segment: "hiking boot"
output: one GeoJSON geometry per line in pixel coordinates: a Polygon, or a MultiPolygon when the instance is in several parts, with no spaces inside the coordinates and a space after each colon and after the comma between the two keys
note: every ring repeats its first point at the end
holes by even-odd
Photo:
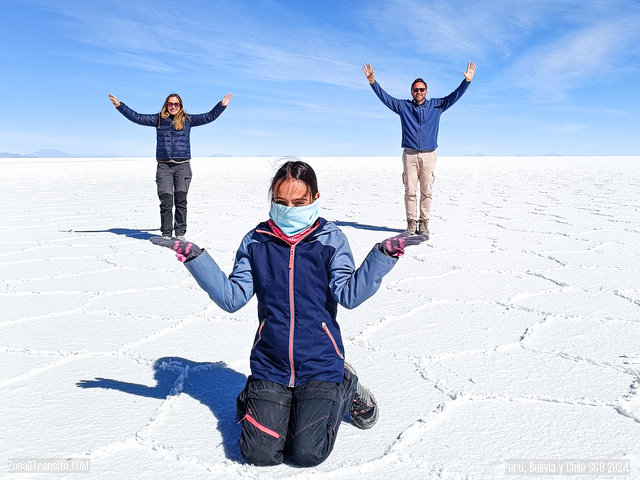
{"type": "Polygon", "coordinates": [[[411,234],[415,234],[417,229],[417,224],[416,220],[408,220],[407,223],[407,227],[406,231],[410,233],[411,234]]]}
{"type": "Polygon", "coordinates": [[[430,233],[428,228],[428,224],[429,220],[423,220],[421,219],[418,224],[418,227],[417,234],[429,236],[430,233]]]}
{"type": "MultiPolygon", "coordinates": [[[[357,428],[364,429],[369,429],[373,427],[378,420],[379,410],[375,399],[372,393],[357,380],[356,391],[352,404],[349,408],[349,412],[352,422],[357,428]]],[[[355,371],[351,365],[345,362],[345,368],[357,379],[355,371]]]]}
{"type": "Polygon", "coordinates": [[[170,238],[172,237],[171,233],[162,233],[162,237],[165,238],[170,238]]]}

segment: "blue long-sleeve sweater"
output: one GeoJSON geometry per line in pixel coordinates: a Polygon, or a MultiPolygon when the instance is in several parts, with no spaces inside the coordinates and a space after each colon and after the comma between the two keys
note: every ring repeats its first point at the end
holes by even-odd
{"type": "Polygon", "coordinates": [[[395,98],[386,93],[375,80],[371,87],[381,101],[390,109],[400,116],[402,131],[402,147],[416,150],[429,151],[436,150],[440,119],[442,113],[454,104],[466,91],[470,82],[463,80],[455,91],[443,98],[433,98],[425,100],[422,104],[418,104],[413,100],[395,98]]]}

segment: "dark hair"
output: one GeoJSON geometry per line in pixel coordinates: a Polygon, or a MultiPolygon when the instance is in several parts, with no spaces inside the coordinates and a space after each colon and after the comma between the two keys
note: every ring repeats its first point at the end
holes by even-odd
{"type": "Polygon", "coordinates": [[[307,186],[312,198],[314,198],[318,192],[317,180],[315,172],[310,165],[298,159],[293,160],[289,160],[282,164],[276,173],[271,183],[269,191],[272,200],[274,192],[279,183],[284,180],[290,178],[304,182],[307,186]]]}
{"type": "Polygon", "coordinates": [[[413,90],[415,84],[418,83],[422,83],[426,86],[424,87],[427,88],[427,84],[422,78],[418,78],[414,80],[411,86],[411,90],[413,90]]]}

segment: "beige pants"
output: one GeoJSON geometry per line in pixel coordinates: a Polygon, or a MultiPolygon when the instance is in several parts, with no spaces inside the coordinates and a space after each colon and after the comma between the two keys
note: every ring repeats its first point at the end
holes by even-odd
{"type": "Polygon", "coordinates": [[[434,172],[437,158],[436,151],[421,151],[405,148],[403,154],[403,181],[405,188],[405,207],[407,220],[418,220],[416,215],[417,207],[417,198],[416,198],[418,183],[420,184],[420,193],[419,220],[429,220],[432,197],[432,186],[435,179],[434,172]]]}

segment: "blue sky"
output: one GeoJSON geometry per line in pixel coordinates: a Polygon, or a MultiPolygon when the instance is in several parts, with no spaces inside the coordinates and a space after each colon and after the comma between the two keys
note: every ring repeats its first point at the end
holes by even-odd
{"type": "Polygon", "coordinates": [[[94,153],[153,157],[155,149],[155,130],[130,123],[115,110],[107,98],[110,92],[139,113],[156,113],[169,92],[181,93],[187,113],[208,112],[228,91],[234,95],[228,109],[212,124],[194,129],[191,135],[193,157],[225,153],[237,156],[357,156],[400,155],[399,118],[380,103],[371,90],[361,69],[364,62],[372,62],[380,85],[393,96],[408,99],[410,83],[418,76],[427,80],[430,96],[445,96],[458,86],[468,60],[477,63],[476,77],[462,99],[441,117],[439,155],[639,155],[640,2],[636,0],[536,0],[515,2],[506,0],[270,1],[23,0],[3,4],[2,55],[4,71],[0,78],[5,107],[0,134],[0,151],[24,154],[51,147],[73,154],[94,153]]]}

